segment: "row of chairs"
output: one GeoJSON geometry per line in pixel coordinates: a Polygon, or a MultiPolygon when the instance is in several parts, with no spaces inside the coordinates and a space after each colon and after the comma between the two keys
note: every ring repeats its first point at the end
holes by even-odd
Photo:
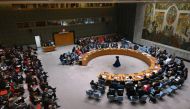
{"type": "Polygon", "coordinates": [[[117,96],[112,95],[108,95],[107,97],[110,102],[114,102],[113,101],[121,103],[124,99],[124,97],[123,96],[115,95],[117,96]]]}
{"type": "MultiPolygon", "coordinates": [[[[163,85],[158,86],[163,89],[160,92],[154,96],[153,95],[153,94],[155,90],[153,89],[152,88],[150,94],[146,94],[140,97],[138,96],[131,96],[130,95],[129,100],[131,103],[135,103],[139,102],[142,103],[146,103],[146,101],[149,97],[149,101],[156,102],[156,99],[160,99],[160,100],[166,95],[170,95],[174,94],[176,90],[181,88],[182,84],[178,85],[169,85],[170,83],[170,81],[167,81],[163,83],[163,85]]],[[[97,89],[94,88],[94,86],[91,86],[92,89],[86,91],[86,94],[91,98],[98,99],[96,100],[102,99],[100,98],[104,95],[105,91],[105,85],[103,84],[99,85],[97,89]]],[[[110,102],[117,102],[121,103],[124,99],[124,96],[123,95],[113,94],[107,94],[107,97],[110,102]]],[[[117,89],[122,92],[125,90],[123,89],[117,89]]],[[[113,89],[109,89],[109,91],[111,90],[113,89]]]]}
{"type": "MultiPolygon", "coordinates": [[[[129,100],[131,103],[135,103],[139,102],[142,103],[146,103],[147,98],[149,98],[149,101],[153,102],[154,103],[155,103],[157,99],[162,100],[164,96],[169,95],[170,95],[174,94],[176,90],[181,88],[182,84],[180,85],[173,85],[165,87],[166,86],[162,86],[163,89],[157,94],[154,96],[152,94],[146,95],[146,94],[141,97],[137,96],[130,96],[129,100]]],[[[151,93],[155,92],[153,91],[155,90],[151,90],[151,93]]]]}
{"type": "Polygon", "coordinates": [[[124,85],[121,84],[116,82],[117,81],[112,81],[110,87],[109,85],[109,90],[107,94],[107,97],[110,102],[116,102],[121,103],[124,99],[123,95],[124,91],[124,85]]]}

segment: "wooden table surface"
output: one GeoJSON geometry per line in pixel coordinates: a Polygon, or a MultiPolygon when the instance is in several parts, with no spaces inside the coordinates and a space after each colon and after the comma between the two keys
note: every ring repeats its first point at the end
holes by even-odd
{"type": "Polygon", "coordinates": [[[46,52],[56,51],[55,50],[56,47],[54,46],[46,46],[48,47],[43,47],[43,51],[46,52]]]}
{"type": "Polygon", "coordinates": [[[134,80],[139,80],[143,79],[143,78],[145,74],[148,78],[152,73],[153,72],[157,73],[160,68],[160,65],[156,64],[157,60],[157,59],[146,53],[144,53],[134,50],[130,49],[118,48],[107,48],[103,49],[95,50],[88,52],[82,56],[82,65],[85,66],[87,65],[89,61],[97,57],[105,55],[124,55],[133,57],[139,59],[143,61],[150,66],[149,67],[149,68],[145,70],[140,72],[136,72],[129,74],[122,74],[124,73],[118,74],[114,74],[110,72],[101,72],[99,76],[101,75],[104,79],[108,80],[112,80],[116,79],[118,81],[124,81],[130,76],[132,76],[134,80]]]}

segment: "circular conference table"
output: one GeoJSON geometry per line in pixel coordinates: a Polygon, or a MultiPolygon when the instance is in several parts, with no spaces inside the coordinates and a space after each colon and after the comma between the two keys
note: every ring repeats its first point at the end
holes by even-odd
{"type": "Polygon", "coordinates": [[[97,57],[107,55],[124,55],[133,57],[139,59],[143,61],[150,66],[149,67],[149,68],[143,71],[139,72],[135,72],[130,74],[126,74],[122,72],[118,74],[114,74],[110,72],[102,72],[98,75],[100,76],[100,75],[105,79],[109,81],[111,80],[124,81],[130,76],[132,76],[133,80],[138,81],[143,79],[145,75],[148,77],[150,77],[152,75],[152,71],[153,72],[157,73],[160,69],[160,65],[156,63],[157,61],[157,59],[153,57],[149,54],[140,52],[136,50],[121,48],[107,48],[103,49],[93,50],[92,51],[85,53],[82,57],[81,61],[83,66],[86,66],[90,60],[91,60],[97,57]]]}

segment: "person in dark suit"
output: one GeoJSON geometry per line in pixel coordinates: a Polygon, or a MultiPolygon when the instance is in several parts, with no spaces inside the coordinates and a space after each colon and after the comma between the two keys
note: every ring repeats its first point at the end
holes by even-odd
{"type": "Polygon", "coordinates": [[[126,89],[127,93],[126,94],[128,98],[129,100],[130,98],[130,96],[136,96],[136,92],[134,88],[134,86],[130,86],[132,87],[127,87],[126,89]]]}
{"type": "Polygon", "coordinates": [[[114,64],[112,65],[115,67],[120,67],[121,65],[119,60],[119,56],[116,56],[116,60],[114,64]]]}
{"type": "Polygon", "coordinates": [[[98,84],[94,82],[94,81],[93,79],[90,83],[92,89],[96,90],[97,88],[98,90],[98,84]]]}
{"type": "Polygon", "coordinates": [[[152,72],[152,76],[151,74],[150,79],[155,79],[153,78],[157,77],[156,73],[154,72],[152,72]]]}
{"type": "Polygon", "coordinates": [[[72,49],[72,52],[75,52],[76,48],[74,46],[72,49]]]}

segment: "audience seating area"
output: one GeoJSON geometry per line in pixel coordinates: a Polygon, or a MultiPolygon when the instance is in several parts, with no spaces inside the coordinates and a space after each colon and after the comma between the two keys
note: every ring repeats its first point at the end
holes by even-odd
{"type": "Polygon", "coordinates": [[[37,57],[37,54],[33,48],[29,47],[26,49],[21,48],[23,47],[17,47],[9,48],[1,47],[0,50],[0,108],[3,109],[55,109],[59,107],[59,106],[56,102],[57,98],[56,97],[56,88],[51,87],[53,86],[48,85],[48,79],[47,81],[48,75],[46,74],[48,73],[43,70],[42,65],[40,61],[37,57]]]}

